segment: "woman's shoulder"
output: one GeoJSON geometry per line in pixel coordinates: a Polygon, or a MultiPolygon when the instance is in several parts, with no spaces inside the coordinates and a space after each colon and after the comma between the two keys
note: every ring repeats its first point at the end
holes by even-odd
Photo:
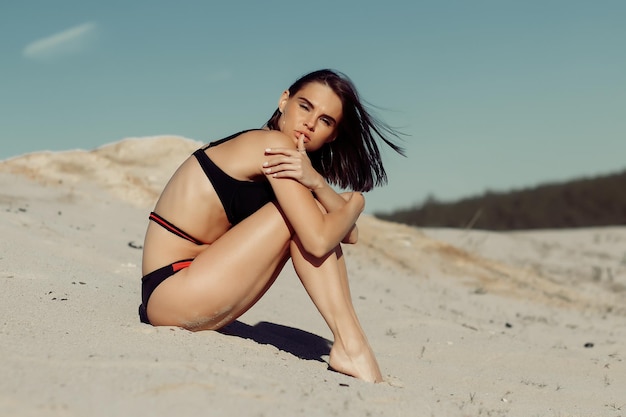
{"type": "Polygon", "coordinates": [[[289,146],[289,144],[296,145],[289,138],[288,136],[281,132],[276,130],[260,129],[256,130],[244,131],[240,136],[242,140],[253,142],[263,147],[282,147],[289,146]]]}
{"type": "Polygon", "coordinates": [[[262,138],[266,140],[285,140],[290,139],[284,133],[279,130],[261,129],[252,129],[250,130],[245,130],[241,132],[241,136],[249,136],[258,138],[262,138]]]}

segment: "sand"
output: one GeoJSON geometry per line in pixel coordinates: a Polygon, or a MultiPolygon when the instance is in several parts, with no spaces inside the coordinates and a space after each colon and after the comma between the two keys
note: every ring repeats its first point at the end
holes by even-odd
{"type": "Polygon", "coordinates": [[[336,416],[626,416],[626,227],[506,233],[416,228],[386,222],[364,215],[359,222],[361,237],[359,244],[345,247],[355,307],[377,355],[386,383],[370,384],[328,370],[327,364],[331,335],[289,265],[261,302],[222,332],[190,332],[177,328],[155,328],[139,322],[141,245],[149,211],[172,171],[199,143],[180,137],[131,138],[92,151],[40,152],[0,162],[0,370],[0,415],[5,416],[336,416]]]}

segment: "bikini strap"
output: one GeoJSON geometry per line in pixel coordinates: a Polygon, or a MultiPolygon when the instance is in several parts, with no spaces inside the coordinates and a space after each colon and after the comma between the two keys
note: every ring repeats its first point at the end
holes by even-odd
{"type": "Polygon", "coordinates": [[[206,244],[198,239],[197,239],[185,232],[181,229],[154,212],[151,212],[149,216],[149,220],[151,220],[158,224],[168,231],[197,245],[202,245],[206,244]]]}

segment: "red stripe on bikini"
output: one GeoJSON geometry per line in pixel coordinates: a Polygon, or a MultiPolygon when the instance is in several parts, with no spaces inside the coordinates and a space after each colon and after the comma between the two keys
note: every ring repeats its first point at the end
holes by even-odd
{"type": "Polygon", "coordinates": [[[196,239],[185,233],[181,230],[173,227],[162,219],[151,213],[149,218],[156,222],[163,227],[170,231],[195,243],[200,241],[196,239]]]}
{"type": "Polygon", "coordinates": [[[192,261],[182,261],[180,262],[179,262],[172,264],[173,271],[176,272],[180,270],[188,267],[191,265],[192,261]]]}

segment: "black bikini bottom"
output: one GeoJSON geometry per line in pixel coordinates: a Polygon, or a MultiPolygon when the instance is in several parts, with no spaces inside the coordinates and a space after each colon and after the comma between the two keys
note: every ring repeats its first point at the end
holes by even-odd
{"type": "Polygon", "coordinates": [[[142,323],[151,324],[148,318],[146,309],[149,298],[156,288],[165,280],[177,272],[189,266],[194,259],[187,259],[172,263],[156,270],[142,277],[142,303],[139,307],[139,316],[142,323]]]}

